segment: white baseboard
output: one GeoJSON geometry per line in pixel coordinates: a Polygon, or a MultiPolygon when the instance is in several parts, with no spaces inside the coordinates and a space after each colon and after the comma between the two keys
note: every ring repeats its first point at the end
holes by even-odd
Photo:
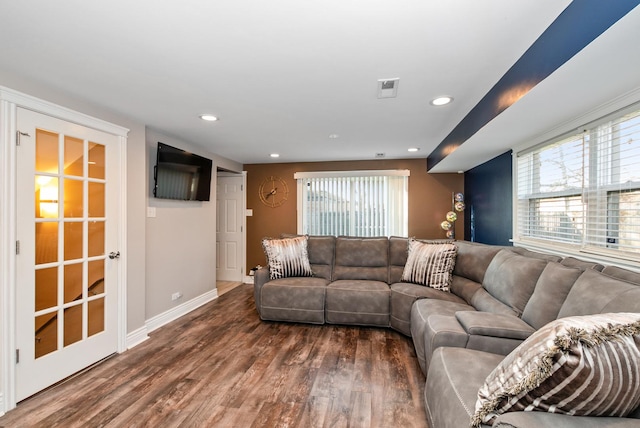
{"type": "Polygon", "coordinates": [[[178,318],[215,299],[218,297],[217,289],[212,290],[173,308],[161,314],[155,316],[146,321],[145,325],[147,333],[149,333],[178,318]]]}
{"type": "Polygon", "coordinates": [[[134,347],[148,339],[149,339],[147,326],[146,325],[132,332],[127,334],[126,343],[126,349],[130,349],[134,347]]]}
{"type": "Polygon", "coordinates": [[[5,409],[4,404],[4,397],[3,393],[0,392],[0,417],[4,415],[5,414],[4,409],[5,409]]]}

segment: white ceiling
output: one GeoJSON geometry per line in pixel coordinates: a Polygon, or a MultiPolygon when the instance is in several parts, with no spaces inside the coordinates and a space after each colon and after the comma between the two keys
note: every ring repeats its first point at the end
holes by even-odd
{"type": "MultiPolygon", "coordinates": [[[[270,0],[173,0],[83,0],[0,0],[0,70],[48,86],[129,116],[154,129],[198,145],[214,153],[242,163],[255,163],[373,159],[376,153],[385,153],[386,158],[426,158],[571,1],[567,0],[447,0],[402,0],[393,2],[377,0],[270,0]],[[377,79],[400,78],[397,99],[376,99],[377,79]],[[429,100],[443,94],[454,96],[455,102],[445,107],[431,107],[429,100]],[[215,113],[221,120],[210,124],[197,118],[200,113],[215,113]],[[273,151],[282,154],[278,161],[268,158],[273,151]],[[407,153],[408,147],[420,147],[419,153],[407,153]]],[[[640,10],[634,10],[578,55],[469,140],[436,167],[438,172],[466,170],[507,150],[558,129],[609,100],[640,87],[640,10]]]]}

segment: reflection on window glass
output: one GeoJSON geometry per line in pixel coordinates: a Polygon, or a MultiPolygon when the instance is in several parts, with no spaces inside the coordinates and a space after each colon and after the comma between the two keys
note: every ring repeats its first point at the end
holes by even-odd
{"type": "Polygon", "coordinates": [[[104,331],[105,315],[104,310],[105,312],[105,298],[100,298],[88,302],[88,335],[91,336],[98,333],[104,331]]]}
{"type": "Polygon", "coordinates": [[[57,350],[57,323],[58,321],[57,312],[53,312],[48,314],[42,315],[35,317],[35,332],[34,336],[35,344],[35,358],[38,358],[57,350]]]}
{"type": "Polygon", "coordinates": [[[39,311],[57,306],[58,278],[58,267],[52,267],[50,268],[35,270],[35,310],[39,311]]]}
{"type": "Polygon", "coordinates": [[[65,136],[64,151],[64,175],[84,176],[84,141],[73,137],[65,136]]]}

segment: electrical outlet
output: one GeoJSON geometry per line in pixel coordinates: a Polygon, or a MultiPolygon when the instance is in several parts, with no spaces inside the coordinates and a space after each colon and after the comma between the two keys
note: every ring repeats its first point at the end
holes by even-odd
{"type": "Polygon", "coordinates": [[[182,293],[178,292],[174,293],[173,293],[171,297],[172,301],[174,301],[180,299],[182,297],[182,293]]]}

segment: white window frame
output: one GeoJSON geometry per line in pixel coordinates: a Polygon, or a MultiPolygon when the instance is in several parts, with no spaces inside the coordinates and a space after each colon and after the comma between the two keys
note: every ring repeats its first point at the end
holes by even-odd
{"type": "MultiPolygon", "coordinates": [[[[519,157],[534,153],[571,137],[578,137],[579,133],[566,134],[520,152],[514,157],[513,164],[514,201],[513,208],[514,220],[513,224],[514,244],[537,250],[553,252],[563,256],[573,255],[586,259],[634,268],[640,267],[640,254],[632,244],[632,250],[626,250],[617,239],[613,244],[605,241],[610,237],[603,233],[607,227],[609,235],[617,226],[618,212],[611,214],[612,204],[610,199],[612,194],[627,191],[640,192],[640,180],[636,179],[625,183],[618,183],[613,174],[620,165],[620,159],[614,155],[619,152],[609,147],[612,156],[602,152],[597,153],[597,144],[606,144],[602,131],[608,124],[640,110],[640,104],[635,104],[579,128],[583,130],[583,144],[585,148],[583,173],[585,179],[581,189],[566,189],[560,191],[536,194],[535,172],[528,177],[529,181],[524,183],[519,181],[519,157]],[[551,196],[560,197],[581,196],[583,207],[583,230],[580,242],[572,243],[526,235],[521,223],[521,212],[522,194],[528,194],[530,202],[551,196]],[[606,219],[606,226],[596,224],[596,218],[600,220],[606,219]],[[611,226],[611,218],[616,223],[611,226]]],[[[640,213],[631,217],[626,217],[640,222],[640,213]]],[[[624,144],[614,136],[615,144],[624,144]]],[[[532,163],[526,166],[531,167],[532,163]]]]}
{"type": "MultiPolygon", "coordinates": [[[[393,214],[396,218],[395,224],[399,225],[395,228],[389,225],[395,221],[386,217],[386,229],[391,231],[385,235],[404,236],[408,236],[408,178],[410,175],[410,170],[361,170],[359,171],[325,171],[303,172],[295,172],[294,177],[297,181],[297,232],[300,234],[307,234],[305,223],[308,207],[306,203],[307,199],[306,195],[309,179],[351,178],[358,179],[362,179],[374,177],[406,177],[399,192],[400,201],[386,201],[383,203],[393,205],[387,207],[389,212],[393,214]]],[[[335,234],[354,236],[352,223],[351,231],[335,234]]],[[[349,205],[352,212],[353,212],[353,205],[349,205]]],[[[373,236],[373,235],[359,235],[357,236],[373,236]]]]}

